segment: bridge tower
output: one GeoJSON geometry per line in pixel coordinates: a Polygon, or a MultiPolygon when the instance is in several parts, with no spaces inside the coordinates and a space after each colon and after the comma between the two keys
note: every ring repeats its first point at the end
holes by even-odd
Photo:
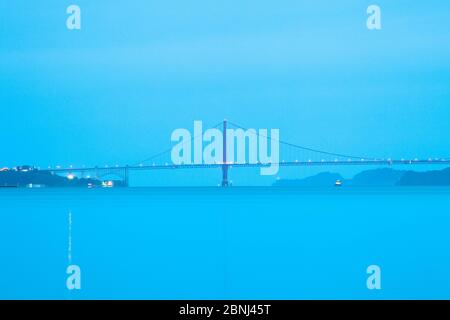
{"type": "Polygon", "coordinates": [[[227,121],[228,120],[224,119],[223,124],[223,155],[222,174],[222,187],[227,187],[229,186],[228,177],[228,173],[227,154],[227,137],[226,133],[227,129],[227,121]]]}

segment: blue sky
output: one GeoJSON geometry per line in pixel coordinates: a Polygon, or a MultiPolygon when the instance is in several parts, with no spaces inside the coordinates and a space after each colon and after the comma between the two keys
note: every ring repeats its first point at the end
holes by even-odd
{"type": "MultiPolygon", "coordinates": [[[[170,147],[170,133],[178,127],[191,128],[194,120],[215,124],[225,118],[253,128],[279,128],[283,140],[334,152],[385,157],[450,157],[448,137],[450,132],[450,3],[445,0],[433,0],[425,2],[393,1],[144,1],[137,0],[117,1],[29,1],[19,0],[0,3],[0,102],[2,113],[2,142],[1,165],[33,164],[41,166],[56,165],[92,165],[133,163],[170,147]],[[374,2],[382,9],[382,31],[369,31],[366,27],[366,7],[374,2]],[[82,28],[79,32],[66,30],[66,7],[74,3],[82,9],[82,28]]],[[[255,174],[246,178],[249,183],[260,178],[255,174]]],[[[204,180],[209,182],[219,176],[215,173],[204,180]]]]}

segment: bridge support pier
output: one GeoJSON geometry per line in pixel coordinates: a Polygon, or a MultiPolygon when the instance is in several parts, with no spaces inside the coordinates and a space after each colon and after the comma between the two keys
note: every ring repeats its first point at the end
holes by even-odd
{"type": "Polygon", "coordinates": [[[123,179],[123,186],[125,187],[129,187],[129,168],[127,165],[125,169],[124,168],[123,179]]]}

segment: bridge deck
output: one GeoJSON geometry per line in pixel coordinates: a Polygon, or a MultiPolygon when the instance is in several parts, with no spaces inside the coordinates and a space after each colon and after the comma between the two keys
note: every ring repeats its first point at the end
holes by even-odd
{"type": "MultiPolygon", "coordinates": [[[[359,161],[355,160],[337,161],[284,161],[277,163],[281,167],[308,166],[326,166],[331,165],[335,166],[344,165],[409,165],[443,165],[450,164],[450,159],[421,159],[407,160],[403,159],[401,160],[363,160],[359,161]]],[[[180,169],[192,169],[221,168],[224,163],[216,163],[214,164],[182,164],[178,165],[174,164],[159,164],[149,165],[127,166],[99,167],[84,167],[58,168],[42,169],[41,171],[60,173],[66,173],[96,171],[134,170],[132,171],[145,170],[157,170],[180,169]]],[[[243,168],[249,168],[253,167],[255,168],[271,166],[274,163],[228,163],[228,167],[243,168]]]]}

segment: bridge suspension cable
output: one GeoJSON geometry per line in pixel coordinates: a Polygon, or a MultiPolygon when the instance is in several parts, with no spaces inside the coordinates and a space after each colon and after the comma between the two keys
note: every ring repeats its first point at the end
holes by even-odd
{"type": "MultiPolygon", "coordinates": [[[[321,154],[334,156],[339,157],[354,159],[362,159],[373,160],[377,160],[376,158],[351,155],[338,153],[330,152],[303,146],[280,140],[278,140],[279,143],[285,145],[295,148],[303,150],[317,153],[321,154]]],[[[230,121],[227,122],[240,129],[244,130],[248,130],[248,128],[246,128],[230,121]]],[[[276,140],[271,137],[268,137],[258,133],[256,134],[267,139],[276,140]]]]}
{"type": "MultiPolygon", "coordinates": [[[[143,160],[132,165],[133,166],[137,166],[141,164],[149,161],[162,156],[171,152],[172,151],[172,147],[169,148],[163,151],[153,155],[143,160]]],[[[220,122],[215,125],[209,128],[210,129],[215,129],[222,125],[223,122],[220,122]]],[[[192,143],[196,138],[200,137],[203,133],[192,137],[190,141],[192,143]]],[[[181,144],[184,145],[188,142],[186,141],[181,144]]]]}

